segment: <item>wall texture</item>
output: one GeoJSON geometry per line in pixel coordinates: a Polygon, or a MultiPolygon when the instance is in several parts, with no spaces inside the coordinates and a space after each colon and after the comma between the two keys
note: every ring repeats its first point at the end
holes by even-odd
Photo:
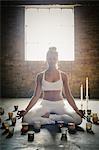
{"type": "MultiPolygon", "coordinates": [[[[23,6],[11,6],[3,5],[1,11],[1,19],[2,23],[1,34],[1,85],[1,96],[4,97],[31,97],[33,93],[35,78],[38,72],[42,71],[46,68],[46,64],[43,63],[45,62],[26,62],[24,59],[24,20],[25,22],[24,16],[24,12],[25,10],[23,6]]],[[[80,84],[83,83],[84,85],[84,97],[85,95],[85,79],[87,75],[89,78],[89,94],[90,98],[99,98],[99,90],[98,86],[99,80],[99,5],[93,6],[89,5],[85,6],[86,5],[83,6],[75,7],[74,11],[75,15],[75,61],[71,62],[59,62],[59,68],[64,71],[68,74],[69,82],[73,96],[79,98],[80,96],[80,84]]]]}

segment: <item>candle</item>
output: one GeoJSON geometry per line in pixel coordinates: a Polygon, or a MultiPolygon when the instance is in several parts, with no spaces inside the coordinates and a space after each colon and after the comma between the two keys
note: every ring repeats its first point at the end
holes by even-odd
{"type": "Polygon", "coordinates": [[[7,129],[5,128],[10,126],[9,125],[7,122],[3,122],[2,125],[2,129],[7,129]]]}
{"type": "Polygon", "coordinates": [[[86,98],[88,98],[88,77],[86,77],[86,98]]]}
{"type": "Polygon", "coordinates": [[[69,133],[73,134],[77,132],[76,131],[75,123],[68,123],[68,129],[69,133]]]}
{"type": "Polygon", "coordinates": [[[92,123],[91,122],[87,122],[86,125],[86,131],[89,132],[92,130],[92,123]]]}
{"type": "Polygon", "coordinates": [[[41,122],[39,121],[35,121],[33,125],[34,127],[35,132],[40,132],[41,124],[41,122]]]}
{"type": "Polygon", "coordinates": [[[98,118],[97,113],[93,113],[92,118],[93,123],[97,124],[98,120],[98,118]]]}
{"type": "Polygon", "coordinates": [[[18,105],[15,105],[14,108],[16,112],[18,109],[18,105]]]}
{"type": "Polygon", "coordinates": [[[16,122],[16,117],[14,117],[10,120],[12,121],[12,126],[15,126],[16,122]]]}
{"type": "Polygon", "coordinates": [[[58,127],[61,128],[64,126],[64,121],[57,121],[58,127]]]}
{"type": "Polygon", "coordinates": [[[14,132],[14,128],[13,127],[9,127],[9,130],[7,135],[6,138],[9,138],[13,136],[14,132]]]}
{"type": "Polygon", "coordinates": [[[83,108],[83,84],[81,84],[81,111],[83,108]]]}
{"type": "Polygon", "coordinates": [[[86,106],[88,111],[88,97],[89,99],[88,94],[88,77],[86,77],[86,106]]]}
{"type": "Polygon", "coordinates": [[[6,126],[4,132],[1,134],[3,135],[7,134],[9,132],[9,128],[10,127],[6,126]]]}
{"type": "Polygon", "coordinates": [[[29,131],[28,134],[28,141],[32,142],[34,139],[34,131],[29,131]]]}
{"type": "Polygon", "coordinates": [[[87,122],[91,122],[91,116],[89,115],[87,115],[87,122]]]}
{"type": "Polygon", "coordinates": [[[7,134],[9,131],[9,126],[6,126],[5,130],[7,134]]]}
{"type": "Polygon", "coordinates": [[[9,119],[11,119],[13,116],[13,112],[8,112],[9,119]]]}
{"type": "Polygon", "coordinates": [[[22,127],[21,132],[22,135],[26,134],[26,132],[27,132],[29,128],[28,123],[24,123],[26,122],[22,123],[22,127]]]}
{"type": "Polygon", "coordinates": [[[0,107],[0,115],[3,115],[4,113],[4,108],[0,107]]]}
{"type": "Polygon", "coordinates": [[[67,140],[67,128],[63,127],[61,129],[62,136],[61,134],[61,140],[67,140]]]}
{"type": "Polygon", "coordinates": [[[89,109],[87,109],[87,115],[91,115],[91,110],[89,109]]]}

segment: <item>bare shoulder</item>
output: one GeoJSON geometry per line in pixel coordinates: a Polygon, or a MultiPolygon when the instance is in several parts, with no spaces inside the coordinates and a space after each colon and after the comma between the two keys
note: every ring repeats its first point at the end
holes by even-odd
{"type": "Polygon", "coordinates": [[[67,81],[68,79],[67,74],[65,72],[61,71],[61,74],[63,81],[67,81]]]}
{"type": "Polygon", "coordinates": [[[43,72],[39,72],[41,73],[38,73],[36,77],[37,81],[41,81],[43,76],[43,72]]]}

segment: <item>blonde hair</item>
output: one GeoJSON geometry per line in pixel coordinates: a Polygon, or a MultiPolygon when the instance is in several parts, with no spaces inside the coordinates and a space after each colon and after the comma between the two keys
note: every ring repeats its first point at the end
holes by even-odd
{"type": "MultiPolygon", "coordinates": [[[[58,54],[57,49],[56,47],[49,47],[49,49],[47,53],[47,57],[51,54],[55,54],[58,58],[58,54]]],[[[58,70],[58,63],[57,61],[56,67],[58,70]]]]}
{"type": "Polygon", "coordinates": [[[57,48],[55,47],[49,47],[49,49],[47,53],[47,56],[52,53],[56,53],[57,57],[58,55],[57,48]]]}

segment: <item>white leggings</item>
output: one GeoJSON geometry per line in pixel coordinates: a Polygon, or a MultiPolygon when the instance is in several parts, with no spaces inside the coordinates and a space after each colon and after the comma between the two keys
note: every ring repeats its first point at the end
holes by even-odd
{"type": "Polygon", "coordinates": [[[34,121],[40,121],[42,125],[44,124],[48,124],[52,123],[56,121],[64,121],[66,123],[73,122],[78,125],[79,124],[83,121],[82,120],[80,116],[75,112],[66,100],[67,99],[63,100],[53,101],[43,100],[43,99],[37,103],[24,117],[23,120],[23,122],[28,122],[26,123],[32,124],[36,122],[34,121]],[[55,114],[50,114],[49,118],[41,117],[43,116],[47,113],[53,113],[55,114]]]}

